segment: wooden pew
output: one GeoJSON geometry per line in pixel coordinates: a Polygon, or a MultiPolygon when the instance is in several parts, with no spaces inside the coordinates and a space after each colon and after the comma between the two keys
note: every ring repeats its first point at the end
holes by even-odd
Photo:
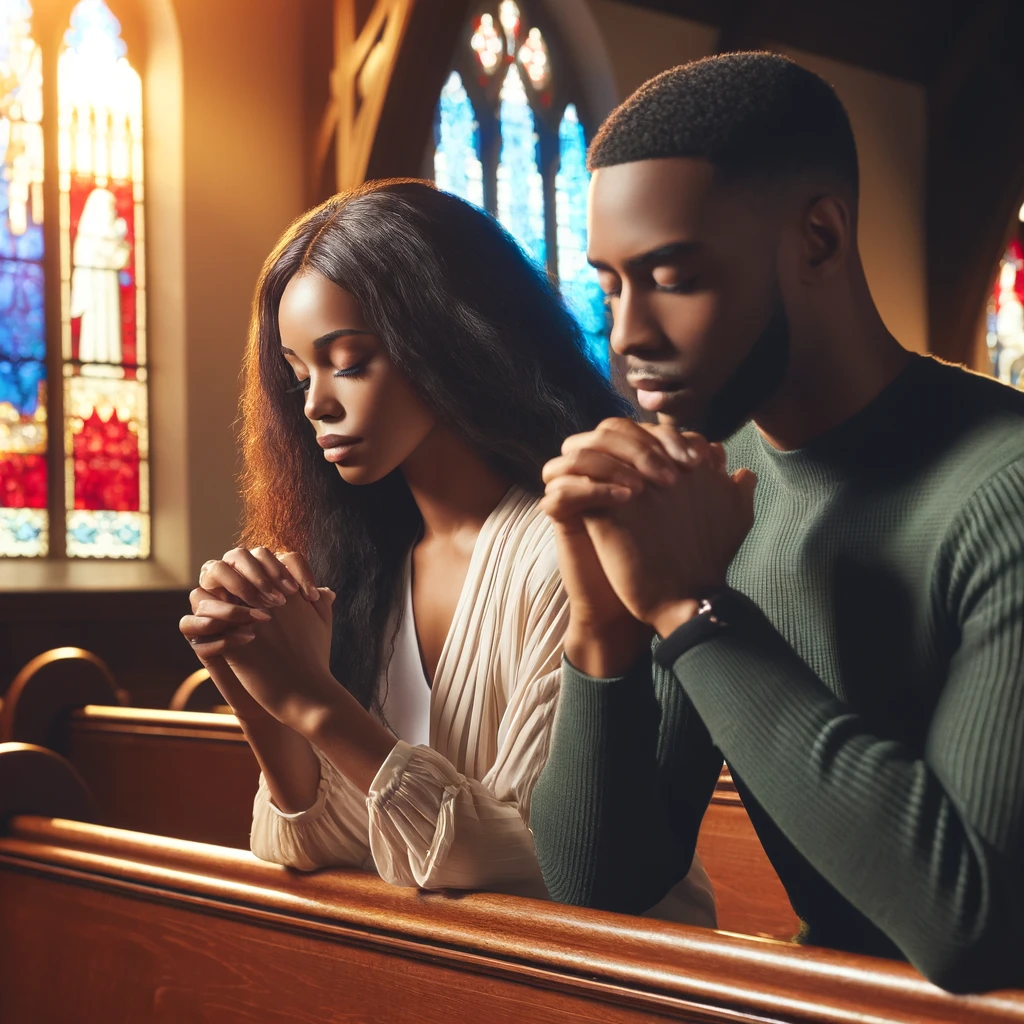
{"type": "MultiPolygon", "coordinates": [[[[9,729],[0,728],[0,739],[41,743],[61,753],[75,766],[97,801],[101,821],[109,826],[234,847],[248,848],[252,806],[258,779],[258,766],[233,715],[139,709],[89,703],[75,708],[76,701],[94,700],[103,693],[92,663],[82,662],[83,679],[75,676],[66,664],[59,680],[49,677],[35,685],[29,676],[22,681],[7,711],[9,729]],[[33,709],[31,715],[19,714],[20,702],[33,709]]],[[[783,887],[761,847],[727,770],[706,813],[697,849],[716,890],[720,929],[779,939],[792,939],[800,926],[783,887]]],[[[203,679],[198,672],[178,691],[185,706],[203,679]]]]}
{"type": "MultiPolygon", "coordinates": [[[[202,845],[62,819],[23,814],[7,819],[0,842],[0,1015],[7,1024],[43,1021],[114,1022],[320,1022],[387,1021],[391,1024],[604,1022],[619,1024],[659,1021],[851,1024],[855,1021],[896,1024],[1023,1024],[1024,992],[1008,992],[979,997],[952,997],[924,981],[909,965],[505,896],[476,894],[454,897],[392,887],[367,874],[339,870],[306,876],[258,861],[245,851],[202,845]]],[[[41,793],[35,794],[43,808],[61,803],[59,792],[41,793]]],[[[24,797],[0,805],[0,815],[25,806],[24,797]]],[[[68,765],[69,802],[74,803],[78,785],[68,765]]],[[[50,783],[62,781],[51,764],[50,783]]],[[[0,748],[0,779],[7,752],[0,748]]]]}

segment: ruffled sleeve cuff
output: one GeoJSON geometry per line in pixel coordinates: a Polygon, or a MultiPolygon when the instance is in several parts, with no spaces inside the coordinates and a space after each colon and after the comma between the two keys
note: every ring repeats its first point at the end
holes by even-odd
{"type": "Polygon", "coordinates": [[[250,843],[252,852],[261,859],[307,871],[327,866],[370,867],[365,796],[320,751],[314,748],[320,763],[320,778],[314,803],[303,811],[287,813],[275,807],[262,772],[256,796],[250,843]]]}
{"type": "Polygon", "coordinates": [[[379,874],[394,884],[429,887],[437,865],[446,858],[455,836],[455,805],[464,779],[443,756],[427,746],[412,746],[400,740],[380,769],[371,786],[367,800],[371,851],[379,874]]]}

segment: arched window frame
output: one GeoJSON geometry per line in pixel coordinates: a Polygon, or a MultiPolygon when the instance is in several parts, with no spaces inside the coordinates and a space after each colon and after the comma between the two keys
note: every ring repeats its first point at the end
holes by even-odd
{"type": "MultiPolygon", "coordinates": [[[[151,556],[150,484],[147,464],[140,472],[139,508],[145,524],[139,555],[123,559],[109,553],[73,557],[68,548],[68,514],[74,510],[73,444],[65,411],[69,375],[67,310],[69,297],[71,251],[66,239],[68,197],[61,187],[59,61],[78,0],[62,0],[56,3],[32,0],[32,37],[41,50],[43,107],[42,124],[44,160],[43,203],[44,254],[41,263],[44,275],[47,462],[48,491],[46,507],[48,515],[48,542],[44,553],[20,559],[17,551],[0,557],[0,563],[82,562],[145,561],[151,556]]],[[[134,0],[105,0],[120,25],[120,39],[125,43],[132,67],[140,76],[148,58],[142,14],[134,0]]],[[[144,385],[141,437],[143,454],[148,456],[148,385],[144,385]]],[[[136,320],[144,332],[147,318],[144,291],[140,286],[137,295],[136,320]]],[[[139,285],[145,282],[145,250],[132,252],[139,270],[139,285]]],[[[137,246],[144,236],[145,228],[141,220],[137,225],[137,246]]],[[[144,367],[139,378],[144,381],[147,375],[144,367]]]]}
{"type": "MultiPolygon", "coordinates": [[[[519,64],[527,100],[534,117],[537,136],[538,162],[543,184],[545,239],[545,268],[552,282],[559,284],[556,184],[561,155],[559,133],[564,113],[569,106],[574,106],[587,144],[601,116],[593,110],[590,98],[575,70],[573,59],[561,30],[544,3],[533,0],[516,0],[522,25],[517,37],[523,41],[533,27],[539,30],[546,45],[549,58],[550,80],[543,88],[533,88],[516,57],[505,52],[501,63],[491,75],[484,71],[472,45],[482,14],[491,14],[500,32],[500,0],[472,3],[463,24],[449,72],[457,72],[473,107],[478,126],[484,209],[498,215],[498,169],[501,155],[500,94],[508,69],[514,62],[519,64]]],[[[433,178],[435,145],[433,131],[421,171],[424,177],[433,178]]],[[[610,373],[606,350],[600,360],[605,371],[610,373]]]]}

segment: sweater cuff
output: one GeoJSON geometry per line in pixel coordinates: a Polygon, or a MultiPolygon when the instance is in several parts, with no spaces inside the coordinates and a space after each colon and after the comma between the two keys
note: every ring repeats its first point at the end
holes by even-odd
{"type": "Polygon", "coordinates": [[[716,592],[714,615],[706,612],[696,615],[678,627],[654,647],[654,660],[659,666],[670,671],[681,656],[699,644],[721,634],[723,630],[741,628],[747,623],[764,617],[760,608],[745,595],[731,588],[716,592]]]}
{"type": "Polygon", "coordinates": [[[651,657],[645,652],[623,676],[604,678],[590,676],[574,666],[563,653],[562,658],[562,672],[561,697],[564,701],[566,691],[573,691],[573,696],[590,702],[594,700],[605,701],[616,696],[620,690],[628,689],[632,682],[640,678],[649,679],[651,670],[651,657]]]}

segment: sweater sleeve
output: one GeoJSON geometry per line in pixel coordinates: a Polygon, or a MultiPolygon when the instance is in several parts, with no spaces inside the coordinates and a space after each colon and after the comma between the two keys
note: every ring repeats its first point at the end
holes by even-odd
{"type": "MultiPolygon", "coordinates": [[[[459,772],[446,758],[432,748],[398,743],[373,782],[368,800],[371,850],[380,876],[394,884],[427,888],[484,889],[547,898],[529,826],[531,796],[547,754],[560,677],[559,666],[567,616],[567,603],[553,559],[536,593],[521,595],[525,611],[520,622],[503,621],[502,628],[516,628],[515,664],[492,666],[492,671],[508,670],[513,678],[503,687],[509,695],[498,729],[496,762],[479,781],[459,772]]],[[[517,600],[514,616],[523,612],[517,600]]]]}
{"type": "Polygon", "coordinates": [[[651,658],[645,654],[624,678],[594,679],[563,660],[563,679],[550,755],[534,795],[533,827],[540,862],[551,897],[561,902],[635,914],[647,912],[691,870],[701,820],[712,795],[723,760],[671,674],[652,669],[651,658]]]}
{"type": "Polygon", "coordinates": [[[673,669],[720,749],[764,809],[797,849],[849,902],[882,930],[927,977],[946,988],[961,991],[1024,985],[1024,734],[1024,468],[1018,464],[997,474],[969,499],[947,544],[950,567],[946,614],[961,636],[930,723],[922,754],[873,732],[871,723],[837,700],[760,613],[680,655],[673,669]]]}

